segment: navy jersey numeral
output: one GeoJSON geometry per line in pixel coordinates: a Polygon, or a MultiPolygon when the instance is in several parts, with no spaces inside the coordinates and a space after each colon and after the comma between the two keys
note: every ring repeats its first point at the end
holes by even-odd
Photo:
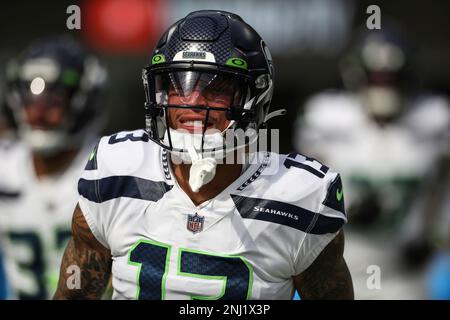
{"type": "MultiPolygon", "coordinates": [[[[233,299],[237,300],[250,299],[251,295],[253,270],[246,260],[239,256],[231,256],[210,254],[210,253],[185,249],[180,249],[178,253],[177,266],[177,276],[198,278],[209,280],[223,280],[222,289],[217,296],[194,295],[190,297],[193,299],[206,300],[233,299]]],[[[165,299],[165,286],[166,278],[169,268],[169,262],[171,246],[166,244],[148,240],[139,240],[132,248],[129,253],[129,264],[133,265],[138,267],[137,282],[137,289],[136,298],[144,300],[165,299]]]]}
{"type": "Polygon", "coordinates": [[[321,166],[319,170],[316,169],[311,166],[294,160],[298,154],[299,153],[290,153],[284,162],[284,166],[289,169],[292,165],[293,166],[297,168],[303,169],[311,173],[320,178],[323,178],[328,171],[330,167],[325,166],[315,159],[302,155],[306,159],[305,162],[317,163],[321,166]]]}
{"type": "Polygon", "coordinates": [[[145,134],[145,133],[140,136],[134,136],[132,132],[128,134],[123,137],[119,138],[117,138],[118,133],[111,136],[108,142],[108,144],[114,144],[127,141],[133,141],[131,142],[137,141],[141,141],[148,142],[149,140],[149,138],[147,134],[145,134]]]}
{"type": "Polygon", "coordinates": [[[240,257],[219,256],[206,254],[183,249],[180,249],[180,261],[178,274],[186,276],[208,279],[215,279],[224,280],[224,284],[220,293],[214,297],[194,296],[193,299],[210,300],[210,299],[233,300],[244,300],[249,298],[250,292],[251,273],[249,265],[240,257]]]}
{"type": "Polygon", "coordinates": [[[18,294],[18,298],[22,300],[25,299],[41,300],[46,298],[46,290],[44,278],[44,269],[45,267],[43,257],[43,251],[42,244],[37,234],[30,232],[10,232],[9,237],[12,242],[20,242],[25,244],[29,246],[33,255],[30,261],[26,262],[19,263],[19,267],[23,270],[29,270],[33,275],[35,280],[36,286],[36,290],[34,294],[31,294],[27,292],[20,291],[16,294],[18,294]]]}
{"type": "Polygon", "coordinates": [[[154,241],[141,240],[135,245],[134,245],[129,254],[129,263],[139,267],[137,278],[137,289],[136,298],[144,300],[157,300],[165,298],[165,276],[167,275],[168,267],[168,260],[170,256],[170,246],[154,241]]]}
{"type": "MultiPolygon", "coordinates": [[[[28,246],[32,255],[31,259],[26,262],[21,262],[17,265],[20,269],[31,274],[34,279],[36,289],[34,293],[25,292],[19,289],[17,293],[19,299],[24,300],[40,300],[47,299],[48,296],[46,278],[46,269],[43,244],[42,240],[37,233],[30,231],[25,231],[23,232],[9,232],[8,236],[11,242],[19,244],[20,243],[28,246]]],[[[70,230],[62,229],[58,229],[56,232],[56,245],[57,249],[63,249],[71,235],[70,230]]]]}

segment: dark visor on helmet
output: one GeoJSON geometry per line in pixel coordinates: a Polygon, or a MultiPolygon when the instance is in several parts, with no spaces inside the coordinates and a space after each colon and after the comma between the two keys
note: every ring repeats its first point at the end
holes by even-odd
{"type": "Polygon", "coordinates": [[[38,103],[46,106],[68,108],[71,100],[74,94],[74,89],[66,87],[57,83],[46,82],[43,78],[37,77],[30,81],[21,81],[17,84],[15,89],[20,97],[20,106],[26,108],[38,103]]]}
{"type": "Polygon", "coordinates": [[[156,74],[154,78],[155,88],[155,102],[160,105],[183,106],[222,108],[229,108],[243,104],[242,103],[245,85],[244,79],[233,75],[206,73],[197,71],[179,71],[167,73],[156,74]]]}
{"type": "MultiPolygon", "coordinates": [[[[167,114],[168,115],[171,109],[189,109],[201,111],[204,116],[203,125],[203,135],[207,131],[208,125],[212,123],[211,112],[215,112],[219,111],[224,112],[226,117],[229,121],[234,120],[234,114],[238,113],[241,114],[244,106],[249,88],[248,85],[248,79],[239,74],[227,73],[217,73],[201,70],[182,70],[172,71],[165,70],[144,73],[144,84],[146,88],[148,114],[151,118],[152,125],[147,129],[153,138],[159,137],[160,143],[163,137],[161,131],[155,118],[159,117],[163,121],[166,129],[170,127],[167,114]]],[[[167,131],[170,146],[162,145],[170,150],[174,150],[171,142],[170,131],[167,131]]]]}

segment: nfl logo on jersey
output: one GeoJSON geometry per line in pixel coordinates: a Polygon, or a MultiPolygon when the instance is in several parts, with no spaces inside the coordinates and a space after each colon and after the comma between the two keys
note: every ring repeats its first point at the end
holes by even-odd
{"type": "Polygon", "coordinates": [[[194,214],[196,215],[188,215],[187,228],[190,231],[194,233],[194,234],[202,231],[203,227],[204,217],[200,216],[196,213],[194,214]]]}

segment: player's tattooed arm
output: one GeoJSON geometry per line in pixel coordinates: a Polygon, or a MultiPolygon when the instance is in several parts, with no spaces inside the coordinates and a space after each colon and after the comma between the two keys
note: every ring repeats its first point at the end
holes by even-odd
{"type": "Polygon", "coordinates": [[[301,298],[306,300],[311,299],[354,299],[354,294],[352,280],[351,276],[343,256],[344,248],[344,235],[342,230],[327,246],[310,266],[303,272],[299,275],[294,277],[294,284],[301,298]]]}
{"type": "Polygon", "coordinates": [[[111,272],[112,259],[110,251],[98,242],[92,233],[79,206],[77,206],[74,213],[72,223],[72,236],[65,250],[61,266],[58,286],[53,299],[100,299],[104,291],[107,287],[111,272]],[[71,282],[69,278],[74,274],[67,271],[70,266],[78,266],[81,270],[79,288],[73,288],[73,286],[67,284],[71,282]]]}

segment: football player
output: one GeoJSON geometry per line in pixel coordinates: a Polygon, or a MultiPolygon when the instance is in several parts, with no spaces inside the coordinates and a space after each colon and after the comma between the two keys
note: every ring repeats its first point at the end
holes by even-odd
{"type": "Polygon", "coordinates": [[[398,225],[408,211],[418,185],[441,156],[450,121],[450,111],[447,99],[443,96],[417,93],[410,46],[399,28],[392,26],[377,30],[367,30],[361,33],[350,50],[341,63],[342,77],[347,90],[332,90],[320,93],[310,98],[305,105],[304,113],[298,120],[294,137],[297,149],[305,151],[324,161],[331,162],[334,167],[338,167],[344,176],[344,186],[347,191],[347,206],[354,222],[362,225],[376,222],[382,227],[398,225]]]}
{"type": "Polygon", "coordinates": [[[450,124],[450,110],[448,102],[444,96],[419,92],[416,85],[411,46],[398,26],[389,23],[381,30],[366,30],[361,33],[340,65],[346,90],[331,90],[314,95],[305,104],[304,112],[297,122],[294,137],[297,149],[338,168],[343,175],[343,183],[346,190],[346,203],[351,223],[356,228],[348,232],[349,244],[347,252],[353,277],[361,280],[354,290],[362,298],[423,298],[420,288],[421,276],[416,274],[412,275],[401,271],[400,246],[411,241],[417,244],[404,251],[408,265],[417,264],[414,260],[422,260],[428,246],[423,240],[430,229],[431,211],[435,210],[437,198],[435,191],[441,187],[437,182],[448,139],[450,124]],[[370,265],[379,266],[383,272],[383,290],[370,290],[366,287],[367,269],[370,265]]]}
{"type": "Polygon", "coordinates": [[[59,267],[64,249],[70,235],[71,214],[77,201],[76,183],[92,148],[98,138],[95,133],[100,129],[99,114],[96,101],[106,78],[105,71],[96,58],[85,51],[74,39],[62,37],[37,40],[9,63],[6,71],[7,105],[14,119],[18,139],[5,141],[0,144],[0,245],[3,252],[7,278],[11,291],[9,299],[45,299],[51,297],[57,284],[59,267]]]}
{"type": "Polygon", "coordinates": [[[99,299],[112,273],[113,299],[292,299],[296,288],[303,299],[353,299],[352,281],[343,257],[344,241],[342,227],[346,221],[340,176],[324,165],[301,154],[280,155],[268,152],[248,152],[243,161],[223,161],[228,156],[247,149],[256,137],[250,133],[244,137],[232,134],[232,139],[227,139],[228,134],[264,127],[272,96],[274,71],[269,50],[257,32],[237,15],[228,12],[204,10],[191,13],[171,26],[159,41],[143,74],[146,97],[146,130],[118,133],[101,139],[95,148],[78,185],[80,196],[73,218],[73,235],[65,251],[55,299],[99,299]],[[78,289],[67,285],[70,275],[66,270],[74,264],[80,268],[81,283],[78,289]]]}

